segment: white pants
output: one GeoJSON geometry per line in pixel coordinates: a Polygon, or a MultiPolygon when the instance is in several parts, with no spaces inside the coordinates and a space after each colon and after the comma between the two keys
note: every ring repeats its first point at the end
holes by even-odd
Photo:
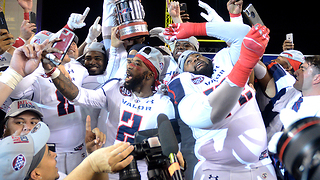
{"type": "Polygon", "coordinates": [[[72,170],[76,167],[85,159],[86,155],[86,152],[84,147],[82,150],[76,152],[58,153],[57,154],[57,167],[60,172],[67,174],[71,173],[72,170]]]}
{"type": "Polygon", "coordinates": [[[273,166],[270,164],[267,165],[258,167],[253,169],[235,170],[213,170],[209,169],[203,170],[201,164],[198,168],[194,176],[194,180],[243,180],[277,180],[275,172],[273,166]]]}

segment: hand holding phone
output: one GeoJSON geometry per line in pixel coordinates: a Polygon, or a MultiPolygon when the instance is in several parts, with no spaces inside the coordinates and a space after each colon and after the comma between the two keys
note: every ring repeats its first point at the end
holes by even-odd
{"type": "Polygon", "coordinates": [[[288,33],[290,34],[286,34],[286,39],[283,44],[283,51],[290,50],[294,49],[293,38],[293,33],[288,33]]]}
{"type": "Polygon", "coordinates": [[[256,10],[252,4],[249,4],[243,11],[245,15],[248,19],[250,22],[252,26],[258,23],[262,25],[263,26],[264,24],[261,19],[259,15],[256,10]]]}
{"type": "Polygon", "coordinates": [[[54,53],[53,53],[58,59],[62,61],[64,58],[75,36],[75,35],[71,30],[64,28],[62,30],[57,33],[61,33],[58,36],[58,37],[61,41],[54,43],[52,47],[56,48],[64,52],[62,53],[64,54],[54,53]]]}

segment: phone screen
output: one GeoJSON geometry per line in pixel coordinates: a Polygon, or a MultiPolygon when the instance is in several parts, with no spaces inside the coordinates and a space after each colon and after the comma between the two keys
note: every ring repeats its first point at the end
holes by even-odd
{"type": "MultiPolygon", "coordinates": [[[[36,14],[35,13],[30,11],[29,13],[29,17],[30,23],[32,23],[36,24],[36,14]]],[[[34,29],[33,32],[36,33],[37,33],[37,29],[34,29]]]]}
{"type": "Polygon", "coordinates": [[[9,33],[8,27],[6,22],[5,17],[3,12],[0,12],[0,29],[7,29],[9,33]]]}

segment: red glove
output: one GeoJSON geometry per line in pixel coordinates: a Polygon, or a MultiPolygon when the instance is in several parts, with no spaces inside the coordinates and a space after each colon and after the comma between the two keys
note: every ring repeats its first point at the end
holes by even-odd
{"type": "Polygon", "coordinates": [[[270,38],[268,34],[269,34],[270,30],[265,26],[261,26],[260,24],[255,24],[257,25],[253,26],[246,36],[244,37],[241,48],[239,59],[228,76],[229,80],[235,84],[240,87],[244,87],[251,72],[255,65],[256,65],[263,55],[266,47],[270,38]]]}
{"type": "Polygon", "coordinates": [[[183,39],[188,38],[192,36],[207,36],[206,29],[206,23],[177,23],[173,24],[170,24],[168,28],[165,28],[165,30],[163,33],[163,34],[167,40],[173,41],[177,39],[183,39]]]}

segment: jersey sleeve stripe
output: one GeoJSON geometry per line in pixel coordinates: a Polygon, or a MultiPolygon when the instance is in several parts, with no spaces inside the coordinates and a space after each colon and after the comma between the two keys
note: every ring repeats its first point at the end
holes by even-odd
{"type": "Polygon", "coordinates": [[[181,83],[180,78],[178,78],[174,80],[168,85],[168,94],[171,99],[173,99],[174,105],[178,105],[179,103],[185,95],[185,93],[183,87],[181,83]]]}

